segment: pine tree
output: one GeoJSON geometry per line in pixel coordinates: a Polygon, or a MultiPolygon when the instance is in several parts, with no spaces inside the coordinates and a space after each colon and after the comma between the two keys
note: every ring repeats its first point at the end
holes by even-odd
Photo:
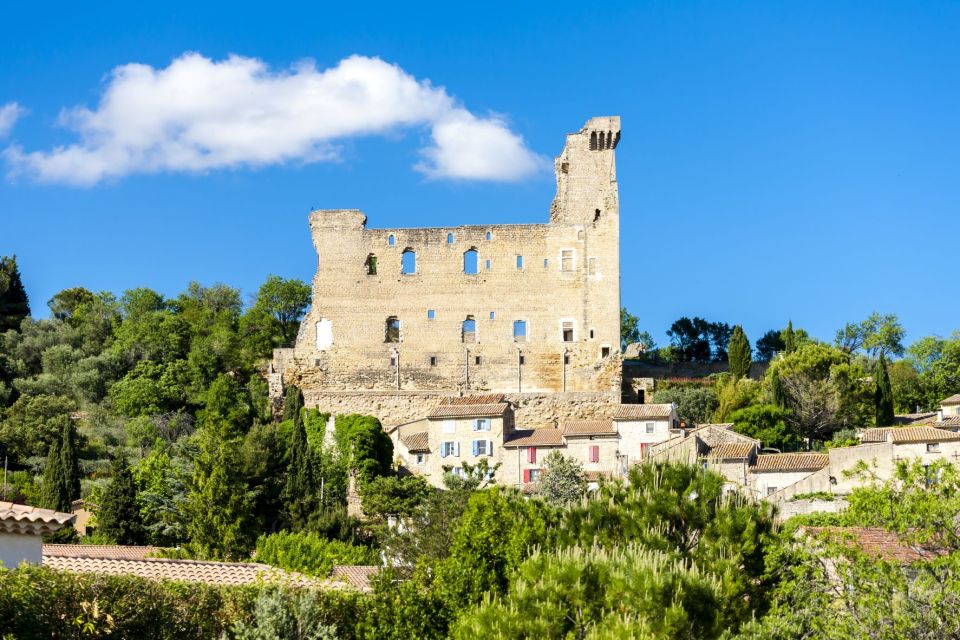
{"type": "Polygon", "coordinates": [[[796,350],[796,338],[791,319],[783,333],[784,351],[786,354],[790,354],[796,350]]]}
{"type": "Polygon", "coordinates": [[[875,398],[876,422],[877,427],[890,426],[894,424],[894,404],[892,388],[890,380],[885,356],[881,354],[877,367],[875,398]]]}
{"type": "Polygon", "coordinates": [[[62,432],[61,447],[60,453],[64,486],[63,491],[70,501],[80,498],[81,490],[81,473],[77,451],[77,438],[76,427],[71,419],[65,418],[62,432]]]}
{"type": "Polygon", "coordinates": [[[284,404],[282,418],[283,421],[294,419],[304,407],[304,400],[302,392],[298,387],[290,385],[286,389],[284,399],[284,404]]]}
{"type": "Polygon", "coordinates": [[[16,256],[10,257],[0,257],[0,334],[11,329],[18,331],[23,320],[30,315],[30,311],[28,299],[16,261],[16,256]]]}
{"type": "Polygon", "coordinates": [[[289,448],[289,462],[287,470],[287,479],[283,494],[283,500],[288,521],[294,529],[303,528],[317,509],[319,488],[316,473],[314,455],[309,445],[301,411],[297,411],[293,418],[293,426],[289,448]]]}
{"type": "Polygon", "coordinates": [[[132,545],[143,544],[145,540],[145,533],[137,499],[137,487],[131,470],[125,458],[121,455],[113,460],[112,469],[113,478],[103,494],[98,515],[98,532],[111,539],[116,543],[132,545]]]}
{"type": "Polygon", "coordinates": [[[728,361],[730,373],[737,378],[743,378],[749,375],[751,364],[752,364],[750,343],[741,326],[737,324],[734,328],[728,346],[728,361]]]}
{"type": "Polygon", "coordinates": [[[66,490],[66,480],[62,465],[61,444],[60,440],[55,440],[51,445],[44,471],[41,494],[43,507],[62,512],[69,512],[71,505],[71,500],[66,490]]]}

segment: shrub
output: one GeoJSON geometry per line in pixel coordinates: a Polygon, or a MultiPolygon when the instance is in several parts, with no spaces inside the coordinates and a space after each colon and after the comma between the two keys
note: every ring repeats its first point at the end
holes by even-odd
{"type": "Polygon", "coordinates": [[[314,533],[296,532],[280,532],[259,537],[256,546],[256,560],[288,570],[316,576],[328,576],[335,564],[356,565],[372,565],[380,563],[378,553],[370,548],[323,538],[314,533]]]}

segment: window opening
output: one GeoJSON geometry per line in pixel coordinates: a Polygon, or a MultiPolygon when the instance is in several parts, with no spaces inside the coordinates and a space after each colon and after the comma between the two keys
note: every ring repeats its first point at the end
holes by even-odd
{"type": "Polygon", "coordinates": [[[489,242],[492,238],[492,233],[489,231],[487,231],[485,235],[485,239],[489,242]]]}
{"type": "Polygon", "coordinates": [[[475,356],[475,365],[479,366],[480,364],[481,366],[481,356],[475,356]]]}
{"type": "Polygon", "coordinates": [[[564,359],[563,357],[564,365],[569,365],[570,363],[570,358],[569,354],[564,354],[564,359]]]}
{"type": "Polygon", "coordinates": [[[648,434],[653,434],[655,431],[655,424],[651,422],[647,422],[649,423],[645,423],[645,432],[648,434]]]}
{"type": "Polygon", "coordinates": [[[427,312],[427,319],[430,320],[434,320],[436,316],[436,314],[435,310],[431,309],[430,308],[427,312]]]}
{"type": "Polygon", "coordinates": [[[485,268],[486,270],[490,270],[491,268],[491,260],[487,259],[485,262],[485,268]]]}
{"type": "Polygon", "coordinates": [[[395,246],[395,236],[391,233],[388,238],[388,245],[391,246],[395,246]]]}
{"type": "Polygon", "coordinates": [[[562,338],[563,342],[574,342],[574,333],[573,322],[567,321],[562,323],[562,338]]]}
{"type": "Polygon", "coordinates": [[[494,320],[495,318],[495,312],[490,310],[489,317],[490,320],[494,320]]]}
{"type": "Polygon", "coordinates": [[[522,353],[519,357],[519,363],[521,366],[525,364],[525,357],[522,353]]]}
{"type": "Polygon", "coordinates": [[[561,271],[565,272],[569,272],[573,270],[573,250],[568,249],[561,251],[561,271]]]}
{"type": "Polygon", "coordinates": [[[610,353],[610,347],[602,347],[601,352],[601,358],[605,358],[609,357],[610,353]]]}
{"type": "Polygon", "coordinates": [[[389,316],[385,323],[385,343],[396,343],[400,341],[400,322],[396,316],[389,316]]]}
{"type": "Polygon", "coordinates": [[[517,269],[523,269],[523,256],[521,255],[517,255],[516,258],[516,265],[517,269]]]}
{"type": "Polygon", "coordinates": [[[401,274],[416,274],[416,252],[408,248],[403,251],[401,263],[401,274]]]}
{"type": "Polygon", "coordinates": [[[377,257],[373,254],[369,254],[366,261],[366,269],[367,275],[377,275],[377,257]]]}
{"type": "Polygon", "coordinates": [[[472,248],[463,253],[463,269],[465,274],[478,274],[478,256],[476,248],[472,248]]]}
{"type": "Polygon", "coordinates": [[[430,356],[429,359],[429,363],[431,367],[435,367],[437,364],[437,356],[430,356]]]}
{"type": "Polygon", "coordinates": [[[549,267],[549,259],[545,258],[543,262],[544,269],[549,267]]]}
{"type": "Polygon", "coordinates": [[[467,316],[462,325],[462,343],[472,343],[476,342],[476,323],[473,316],[467,316]]]}
{"type": "Polygon", "coordinates": [[[447,236],[447,244],[453,244],[454,242],[454,237],[452,233],[448,233],[447,236]]]}
{"type": "Polygon", "coordinates": [[[522,320],[518,320],[513,322],[513,333],[514,341],[519,342],[525,342],[527,335],[526,326],[526,322],[522,320]]]}

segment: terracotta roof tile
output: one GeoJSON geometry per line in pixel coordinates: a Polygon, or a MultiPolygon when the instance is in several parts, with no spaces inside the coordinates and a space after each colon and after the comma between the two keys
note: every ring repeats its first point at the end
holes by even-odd
{"type": "Polygon", "coordinates": [[[530,430],[520,430],[514,431],[504,443],[504,447],[510,448],[517,447],[546,446],[557,446],[563,444],[563,433],[558,429],[550,427],[530,430]]]}
{"type": "Polygon", "coordinates": [[[564,436],[612,435],[616,434],[612,420],[572,420],[564,423],[562,431],[564,436]]]}
{"type": "Polygon", "coordinates": [[[650,419],[655,418],[666,419],[671,417],[673,413],[673,404],[622,404],[615,407],[611,417],[615,420],[650,419]]]}
{"type": "Polygon", "coordinates": [[[43,565],[54,569],[76,573],[92,573],[110,575],[132,575],[155,580],[171,580],[187,582],[196,582],[214,585],[237,585],[252,584],[261,581],[277,581],[302,586],[320,586],[321,581],[297,573],[287,572],[271,566],[255,563],[235,563],[169,559],[127,559],[123,558],[50,556],[43,555],[43,565]]]}
{"type": "Polygon", "coordinates": [[[485,404],[498,404],[503,402],[503,394],[489,394],[485,395],[469,395],[453,398],[448,403],[455,406],[485,404]]]}
{"type": "Polygon", "coordinates": [[[947,406],[960,405],[960,393],[951,396],[941,401],[941,406],[947,406]]]}
{"type": "Polygon", "coordinates": [[[889,438],[896,444],[955,441],[960,440],[960,434],[942,429],[931,427],[919,426],[921,427],[906,427],[891,429],[888,434],[889,438]]]}
{"type": "Polygon", "coordinates": [[[939,421],[935,422],[930,425],[937,428],[952,429],[960,427],[960,415],[955,416],[951,416],[939,421]]]}
{"type": "Polygon", "coordinates": [[[335,565],[330,576],[332,580],[344,582],[357,589],[363,591],[372,591],[370,579],[380,571],[381,567],[377,566],[369,566],[335,565]]]}
{"type": "Polygon", "coordinates": [[[749,457],[755,448],[755,445],[751,443],[722,443],[712,448],[708,455],[709,458],[722,459],[745,459],[749,457]]]}
{"type": "Polygon", "coordinates": [[[860,442],[867,443],[887,442],[887,433],[892,430],[892,427],[884,427],[880,428],[869,428],[863,431],[860,442]]]}
{"type": "Polygon", "coordinates": [[[933,548],[913,547],[902,540],[896,533],[877,528],[849,527],[803,527],[800,531],[814,537],[825,538],[833,542],[855,546],[867,555],[874,558],[906,564],[920,560],[945,555],[945,550],[933,548]]]}
{"type": "Polygon", "coordinates": [[[500,416],[506,413],[509,406],[507,403],[498,403],[494,404],[471,404],[459,405],[447,404],[438,406],[431,410],[427,417],[432,419],[439,418],[474,417],[500,416]]]}
{"type": "Polygon", "coordinates": [[[427,432],[419,432],[399,438],[409,452],[429,452],[429,437],[427,432]]]}
{"type": "Polygon", "coordinates": [[[779,472],[802,471],[817,471],[829,465],[829,455],[818,453],[782,453],[780,454],[762,454],[757,456],[755,465],[751,468],[753,472],[779,472]]]}
{"type": "Polygon", "coordinates": [[[934,412],[926,412],[903,414],[894,415],[894,424],[899,425],[923,425],[932,423],[936,418],[938,412],[932,411],[934,412]]]}
{"type": "Polygon", "coordinates": [[[52,532],[73,521],[75,517],[73,514],[58,512],[53,510],[17,504],[10,502],[0,502],[0,532],[15,533],[45,533],[52,532]]]}
{"type": "Polygon", "coordinates": [[[44,544],[42,552],[44,556],[56,557],[93,558],[114,558],[138,560],[144,559],[161,551],[160,547],[146,546],[105,545],[58,544],[44,544]]]}

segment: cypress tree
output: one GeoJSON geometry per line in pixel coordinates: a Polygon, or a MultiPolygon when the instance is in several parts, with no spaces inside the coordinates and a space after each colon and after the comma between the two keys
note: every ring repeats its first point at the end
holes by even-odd
{"type": "Polygon", "coordinates": [[[63,471],[60,441],[54,441],[51,445],[44,472],[41,493],[43,507],[62,512],[69,512],[71,501],[66,492],[66,480],[63,471]]]}
{"type": "Polygon", "coordinates": [[[783,333],[784,351],[786,354],[790,354],[796,350],[796,339],[792,324],[792,320],[790,320],[787,327],[783,333]]]}
{"type": "Polygon", "coordinates": [[[16,256],[10,257],[0,257],[0,334],[10,329],[19,330],[21,323],[30,313],[29,302],[16,261],[16,256]]]}
{"type": "Polygon", "coordinates": [[[121,455],[114,459],[112,466],[113,479],[107,487],[103,495],[98,516],[98,531],[118,544],[143,544],[145,540],[145,533],[137,500],[137,488],[132,472],[125,458],[121,455]]]}
{"type": "Polygon", "coordinates": [[[877,367],[875,398],[876,424],[878,427],[885,426],[890,426],[894,424],[894,404],[892,388],[890,380],[885,356],[881,354],[877,367]]]}
{"type": "Polygon", "coordinates": [[[729,371],[737,378],[748,377],[752,361],[750,343],[741,326],[738,325],[734,327],[728,346],[728,359],[729,371]]]}
{"type": "Polygon", "coordinates": [[[297,387],[292,385],[287,387],[284,398],[284,404],[282,418],[284,421],[292,419],[299,415],[301,410],[304,406],[304,401],[302,391],[297,387]]]}
{"type": "Polygon", "coordinates": [[[296,529],[303,528],[316,510],[318,501],[318,484],[315,471],[314,457],[309,445],[301,411],[297,411],[293,419],[293,427],[289,447],[289,462],[287,470],[287,479],[283,494],[288,519],[292,527],[296,529]]]}
{"type": "Polygon", "coordinates": [[[781,408],[786,408],[787,404],[787,398],[785,389],[779,375],[775,369],[771,374],[770,387],[770,394],[772,403],[781,408]]]}
{"type": "Polygon", "coordinates": [[[75,425],[69,417],[64,417],[64,424],[62,432],[61,449],[60,453],[64,486],[63,491],[71,502],[81,496],[81,474],[77,450],[77,437],[75,425]]]}

